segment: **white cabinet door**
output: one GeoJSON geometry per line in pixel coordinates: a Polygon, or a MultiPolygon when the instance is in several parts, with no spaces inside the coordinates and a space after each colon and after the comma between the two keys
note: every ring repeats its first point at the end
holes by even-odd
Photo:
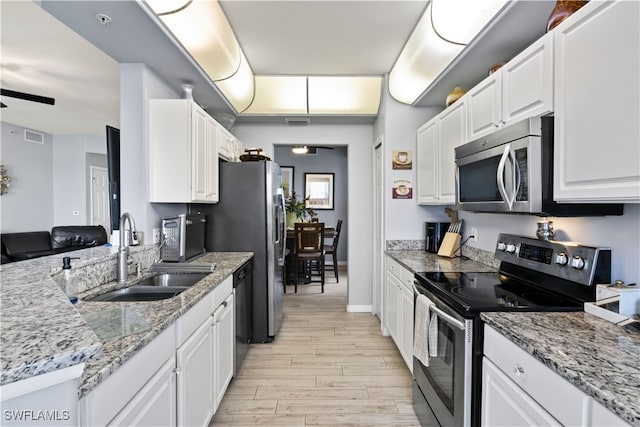
{"type": "Polygon", "coordinates": [[[216,411],[232,378],[233,374],[234,353],[233,348],[235,340],[234,319],[234,299],[233,295],[229,295],[225,301],[216,310],[213,315],[213,331],[214,335],[213,346],[214,382],[214,389],[215,409],[216,411]]]}
{"type": "Polygon", "coordinates": [[[206,201],[207,197],[207,189],[209,177],[207,173],[208,161],[207,153],[208,149],[208,129],[207,116],[205,112],[194,107],[192,110],[192,130],[191,134],[192,154],[192,183],[191,187],[192,191],[191,198],[194,201],[206,201]]]}
{"type": "Polygon", "coordinates": [[[409,290],[406,286],[402,286],[400,293],[400,302],[401,308],[400,313],[401,317],[400,322],[400,328],[402,332],[402,345],[400,349],[402,355],[408,368],[412,371],[413,367],[413,342],[414,320],[414,298],[413,289],[409,290]]]}
{"type": "Polygon", "coordinates": [[[640,1],[617,1],[593,2],[587,4],[553,30],[555,46],[555,111],[554,200],[570,202],[640,202],[640,127],[637,122],[640,115],[640,64],[637,54],[640,50],[640,28],[638,21],[640,1]]]}
{"type": "Polygon", "coordinates": [[[219,201],[219,169],[217,148],[218,132],[219,124],[209,117],[207,119],[207,135],[205,155],[207,167],[205,171],[206,176],[205,197],[205,201],[211,203],[219,201]]]}
{"type": "Polygon", "coordinates": [[[178,426],[206,426],[214,413],[214,373],[212,369],[213,363],[211,327],[211,320],[207,319],[176,352],[177,358],[178,382],[177,404],[178,426]]]}
{"type": "Polygon", "coordinates": [[[218,201],[217,122],[196,104],[188,100],[160,99],[150,101],[149,183],[151,202],[176,203],[202,202],[207,203],[214,203],[218,201]]]}
{"type": "Polygon", "coordinates": [[[394,275],[387,271],[385,275],[385,283],[384,304],[383,308],[385,314],[384,318],[385,324],[391,337],[397,345],[399,337],[398,336],[398,285],[397,280],[394,275]]]}
{"type": "Polygon", "coordinates": [[[429,204],[436,203],[437,175],[436,176],[437,168],[437,118],[418,128],[417,135],[417,157],[416,161],[417,169],[417,204],[429,204]]]}
{"type": "Polygon", "coordinates": [[[235,139],[226,129],[221,126],[218,126],[218,156],[226,160],[231,161],[235,161],[235,139]]]}
{"type": "Polygon", "coordinates": [[[553,111],[553,39],[552,34],[548,33],[503,66],[499,71],[502,77],[502,121],[507,125],[531,117],[542,115],[553,111]]]}
{"type": "Polygon", "coordinates": [[[172,356],[159,370],[123,409],[109,424],[115,426],[176,426],[176,379],[175,368],[176,360],[172,356]]]}
{"type": "Polygon", "coordinates": [[[481,426],[507,426],[511,427],[520,426],[560,426],[561,424],[556,420],[541,406],[505,375],[491,362],[487,358],[483,358],[482,391],[481,426]]]}
{"type": "Polygon", "coordinates": [[[455,153],[454,149],[466,142],[466,97],[462,97],[440,115],[437,132],[438,138],[438,161],[437,165],[439,169],[437,173],[438,177],[438,204],[455,204],[455,153]]]}
{"type": "Polygon", "coordinates": [[[467,93],[468,125],[467,141],[471,141],[489,134],[499,128],[528,118],[545,114],[553,111],[553,35],[549,33],[541,38],[473,88],[467,93]]]}
{"type": "Polygon", "coordinates": [[[469,126],[467,141],[471,141],[490,133],[502,125],[503,121],[502,102],[502,73],[498,70],[470,90],[467,95],[468,120],[469,126]]]}

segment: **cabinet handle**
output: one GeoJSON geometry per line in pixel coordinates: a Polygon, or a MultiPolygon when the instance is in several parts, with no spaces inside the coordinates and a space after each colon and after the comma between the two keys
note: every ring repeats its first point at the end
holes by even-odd
{"type": "Polygon", "coordinates": [[[513,369],[513,372],[515,376],[519,377],[522,375],[524,375],[524,368],[519,365],[515,365],[513,369]]]}
{"type": "Polygon", "coordinates": [[[174,373],[177,375],[179,375],[181,372],[180,368],[174,368],[173,370],[173,374],[174,373]]]}
{"type": "Polygon", "coordinates": [[[224,301],[223,301],[222,305],[226,308],[228,304],[226,300],[224,301]]]}

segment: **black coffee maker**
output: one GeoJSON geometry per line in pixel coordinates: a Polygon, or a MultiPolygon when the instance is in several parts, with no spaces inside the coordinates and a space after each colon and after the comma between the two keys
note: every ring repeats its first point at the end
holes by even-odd
{"type": "Polygon", "coordinates": [[[443,240],[446,233],[450,225],[450,222],[425,222],[425,251],[432,253],[437,253],[443,240]]]}

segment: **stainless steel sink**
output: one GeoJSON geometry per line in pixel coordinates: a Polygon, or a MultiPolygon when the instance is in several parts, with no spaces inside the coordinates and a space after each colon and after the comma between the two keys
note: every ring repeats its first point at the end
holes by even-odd
{"type": "Polygon", "coordinates": [[[95,302],[110,302],[153,301],[171,298],[188,289],[188,287],[178,287],[138,286],[131,286],[131,287],[114,290],[91,298],[86,299],[86,301],[95,302]]]}
{"type": "Polygon", "coordinates": [[[147,278],[131,286],[134,287],[147,286],[156,287],[188,287],[194,285],[208,275],[205,273],[162,273],[147,278]]]}
{"type": "Polygon", "coordinates": [[[110,302],[153,301],[171,298],[181,293],[207,276],[207,273],[162,273],[144,279],[128,287],[114,290],[89,298],[84,301],[95,302],[110,302]]]}

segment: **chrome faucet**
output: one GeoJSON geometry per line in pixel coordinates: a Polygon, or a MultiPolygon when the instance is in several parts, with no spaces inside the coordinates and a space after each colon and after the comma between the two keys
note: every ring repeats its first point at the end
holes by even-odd
{"type": "Polygon", "coordinates": [[[128,267],[127,263],[129,252],[129,246],[125,238],[125,224],[128,219],[131,234],[134,235],[136,232],[135,222],[133,217],[130,213],[126,212],[122,214],[120,219],[119,232],[119,245],[117,259],[117,278],[118,282],[123,282],[127,280],[128,276],[128,267]]]}

